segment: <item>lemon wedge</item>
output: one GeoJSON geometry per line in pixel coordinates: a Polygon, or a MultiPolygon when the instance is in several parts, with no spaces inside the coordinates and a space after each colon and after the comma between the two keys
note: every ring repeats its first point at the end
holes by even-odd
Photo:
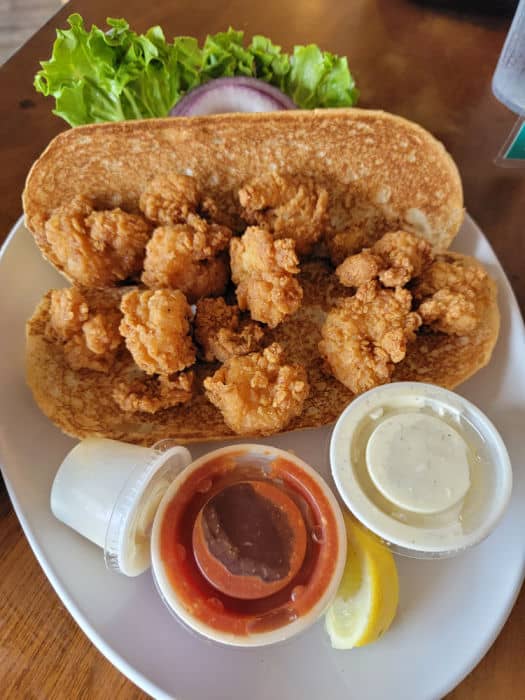
{"type": "Polygon", "coordinates": [[[394,559],[391,553],[374,534],[368,531],[349,514],[345,514],[348,549],[344,574],[335,599],[326,614],[326,627],[334,649],[349,649],[366,645],[377,640],[390,626],[395,616],[398,604],[399,585],[397,571],[394,559]]]}

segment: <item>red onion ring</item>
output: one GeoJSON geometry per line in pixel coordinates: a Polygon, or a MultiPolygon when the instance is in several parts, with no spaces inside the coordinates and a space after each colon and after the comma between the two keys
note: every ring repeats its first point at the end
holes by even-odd
{"type": "Polygon", "coordinates": [[[190,91],[170,110],[170,116],[192,116],[231,112],[267,112],[288,109],[296,109],[296,106],[291,99],[277,88],[261,80],[243,76],[216,79],[212,80],[190,91]]]}

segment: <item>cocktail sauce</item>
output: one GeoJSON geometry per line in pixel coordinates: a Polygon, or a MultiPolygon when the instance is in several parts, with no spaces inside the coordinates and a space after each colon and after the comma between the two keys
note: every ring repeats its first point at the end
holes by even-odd
{"type": "MultiPolygon", "coordinates": [[[[332,508],[324,493],[312,477],[291,461],[279,456],[263,464],[255,460],[252,465],[244,459],[244,453],[229,453],[211,459],[200,466],[183,482],[166,509],[160,529],[160,554],[169,582],[178,598],[191,615],[217,630],[238,635],[246,635],[268,631],[290,623],[308,613],[324,594],[335,570],[339,546],[337,524],[332,508]],[[198,566],[193,547],[193,535],[197,518],[206,504],[228,487],[243,482],[254,483],[263,482],[277,487],[296,504],[302,516],[306,533],[306,547],[300,568],[290,581],[276,592],[258,598],[244,599],[227,594],[211,584],[198,566]]],[[[270,493],[271,489],[261,488],[262,493],[270,493]]]]}

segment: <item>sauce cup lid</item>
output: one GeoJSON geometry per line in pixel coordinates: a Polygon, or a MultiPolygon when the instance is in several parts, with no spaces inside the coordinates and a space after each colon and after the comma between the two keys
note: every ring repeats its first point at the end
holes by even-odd
{"type": "Polygon", "coordinates": [[[104,557],[107,568],[118,573],[130,576],[136,576],[147,570],[151,565],[150,544],[151,530],[155,514],[165,492],[176,477],[193,460],[188,449],[177,444],[172,440],[166,439],[153,444],[151,460],[145,465],[140,464],[129,475],[114,505],[107,527],[104,550],[104,557]]]}

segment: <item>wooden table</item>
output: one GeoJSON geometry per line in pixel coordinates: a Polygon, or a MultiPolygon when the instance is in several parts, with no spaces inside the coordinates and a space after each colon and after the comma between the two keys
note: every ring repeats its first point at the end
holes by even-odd
{"type": "MultiPolygon", "coordinates": [[[[525,174],[497,168],[492,161],[516,118],[491,95],[490,80],[508,28],[509,19],[444,13],[404,0],[311,0],[299,3],[268,0],[261,4],[232,0],[217,3],[210,0],[158,0],[152,4],[138,0],[72,0],[0,70],[0,144],[2,148],[0,234],[2,240],[21,213],[20,196],[27,171],[47,142],[67,125],[51,114],[52,102],[34,93],[32,82],[39,60],[49,57],[55,27],[63,27],[69,12],[80,11],[88,24],[125,13],[132,26],[141,32],[154,23],[162,24],[168,37],[177,34],[203,35],[234,25],[248,33],[265,33],[287,49],[295,43],[315,42],[334,52],[347,56],[362,93],[361,105],[387,109],[421,123],[445,143],[458,164],[463,177],[467,208],[488,236],[513,285],[522,309],[525,304],[525,236],[523,230],[525,191],[525,174]]],[[[0,487],[0,695],[8,699],[139,698],[147,697],[113,668],[88,641],[58,600],[29,549],[2,484],[0,487]]],[[[525,598],[523,591],[506,625],[488,655],[448,698],[474,700],[523,697],[525,683],[524,644],[525,598]]]]}

